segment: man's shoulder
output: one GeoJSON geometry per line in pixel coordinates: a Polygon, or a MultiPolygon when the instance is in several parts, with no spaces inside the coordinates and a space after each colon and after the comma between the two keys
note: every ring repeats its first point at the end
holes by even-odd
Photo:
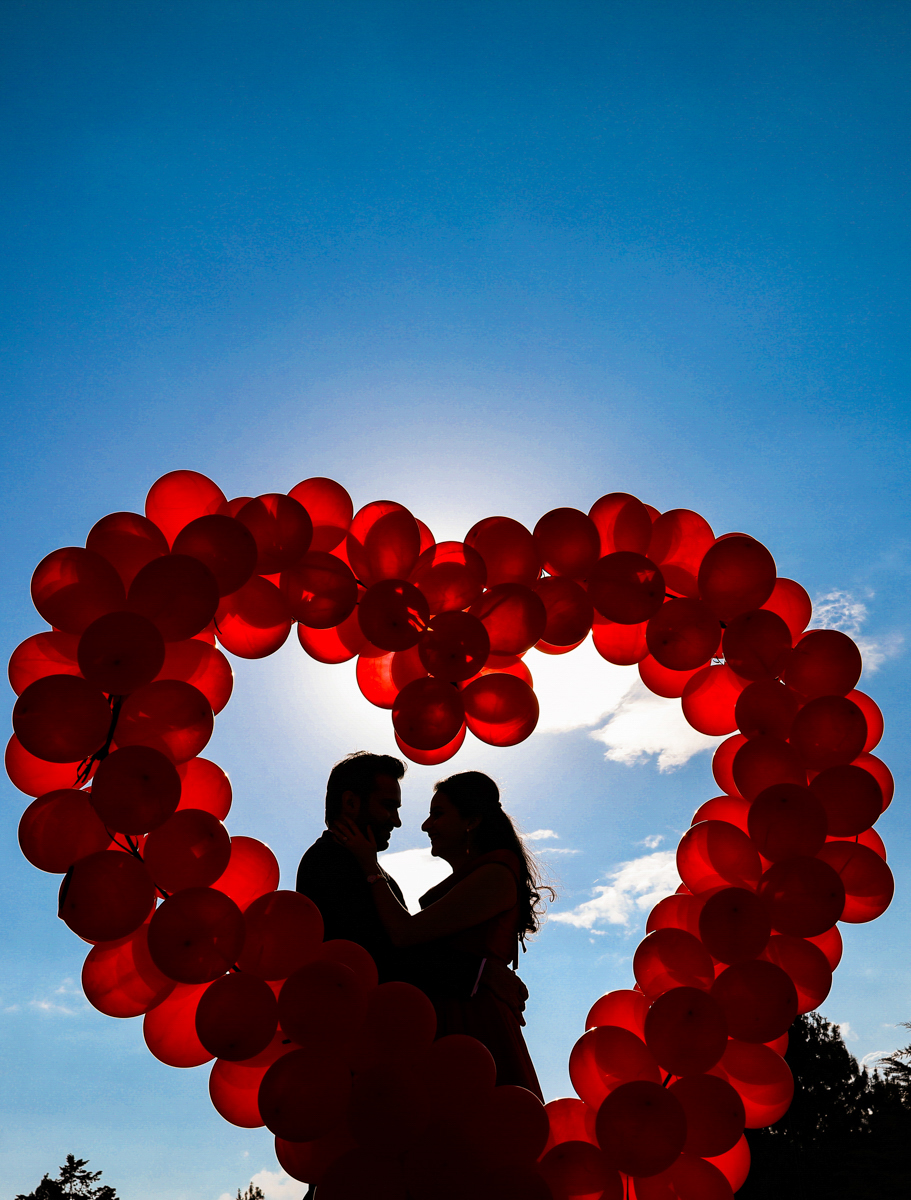
{"type": "Polygon", "coordinates": [[[299,864],[297,876],[297,891],[307,890],[301,886],[303,882],[317,883],[322,880],[335,879],[351,874],[353,867],[356,871],[356,861],[334,839],[327,831],[306,850],[299,864]]]}

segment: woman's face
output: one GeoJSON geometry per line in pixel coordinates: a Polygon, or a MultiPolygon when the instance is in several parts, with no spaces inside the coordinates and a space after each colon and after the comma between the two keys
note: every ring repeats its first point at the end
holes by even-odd
{"type": "Polygon", "coordinates": [[[431,843],[431,854],[450,862],[465,857],[469,844],[468,831],[477,825],[477,819],[464,819],[443,791],[437,791],[431,800],[429,816],[420,828],[427,833],[431,843]]]}

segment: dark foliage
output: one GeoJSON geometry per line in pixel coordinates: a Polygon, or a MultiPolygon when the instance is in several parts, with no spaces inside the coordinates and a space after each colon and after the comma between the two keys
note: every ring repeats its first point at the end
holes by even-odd
{"type": "Polygon", "coordinates": [[[98,1171],[93,1172],[86,1169],[88,1160],[75,1159],[74,1155],[69,1154],[56,1179],[52,1179],[46,1174],[35,1190],[27,1195],[19,1194],[14,1200],[118,1200],[115,1188],[97,1183],[102,1173],[98,1171]]]}
{"type": "Polygon", "coordinates": [[[768,1129],[746,1131],[754,1161],[748,1179],[738,1194],[738,1200],[803,1200],[817,1196],[841,1200],[867,1200],[906,1194],[909,1184],[907,1149],[911,1133],[911,1091],[897,1070],[885,1075],[861,1070],[845,1046],[837,1028],[816,1013],[798,1018],[791,1028],[787,1059],[795,1078],[795,1098],[785,1118],[768,1129]]]}

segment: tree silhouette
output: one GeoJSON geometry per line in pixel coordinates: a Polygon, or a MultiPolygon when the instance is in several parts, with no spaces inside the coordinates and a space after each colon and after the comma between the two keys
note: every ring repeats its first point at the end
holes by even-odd
{"type": "Polygon", "coordinates": [[[237,1200],[265,1200],[265,1195],[261,1188],[252,1182],[242,1194],[238,1188],[237,1196],[237,1200]]]}
{"type": "Polygon", "coordinates": [[[87,1171],[88,1160],[76,1159],[73,1154],[68,1154],[64,1165],[60,1167],[58,1177],[52,1180],[46,1173],[37,1188],[27,1195],[19,1194],[14,1200],[118,1200],[115,1189],[107,1185],[98,1184],[102,1171],[87,1171]]]}

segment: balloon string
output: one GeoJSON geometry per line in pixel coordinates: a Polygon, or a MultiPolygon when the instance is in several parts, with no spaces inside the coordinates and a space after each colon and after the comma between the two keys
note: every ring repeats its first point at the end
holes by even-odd
{"type": "Polygon", "coordinates": [[[119,695],[110,695],[109,700],[111,707],[111,720],[106,739],[102,747],[81,762],[76,779],[76,786],[81,787],[87,782],[92,770],[92,765],[96,762],[100,762],[109,755],[117,723],[125,696],[119,695]]]}
{"type": "MultiPolygon", "coordinates": [[[[138,845],[128,834],[122,834],[126,841],[126,845],[119,841],[116,832],[110,830],[105,827],[106,832],[111,838],[114,844],[123,851],[130,854],[141,861],[144,861],[138,845]]],[[[156,890],[163,899],[169,898],[171,894],[165,890],[160,885],[155,884],[156,890]]]]}

